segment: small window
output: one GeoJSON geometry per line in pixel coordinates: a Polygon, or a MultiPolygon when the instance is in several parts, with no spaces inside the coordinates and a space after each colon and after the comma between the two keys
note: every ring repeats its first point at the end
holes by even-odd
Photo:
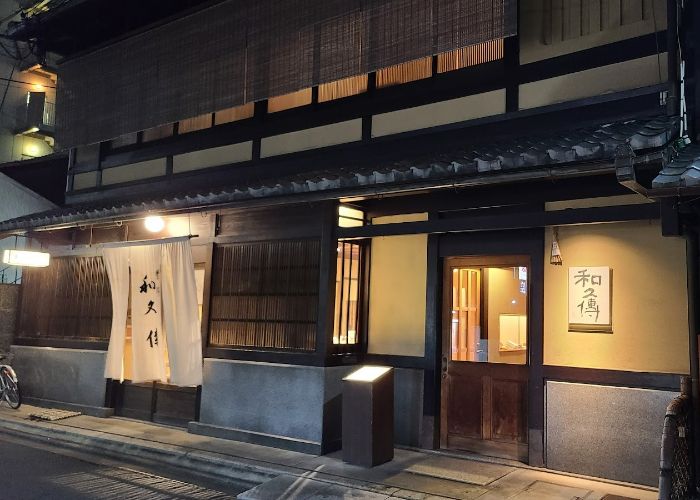
{"type": "Polygon", "coordinates": [[[458,49],[437,55],[437,73],[443,73],[460,69],[474,66],[488,62],[495,61],[503,58],[503,39],[498,39],[458,49]]]}
{"type": "Polygon", "coordinates": [[[178,128],[178,134],[183,134],[195,131],[206,129],[212,126],[212,113],[207,113],[194,117],[179,121],[178,128]]]}
{"type": "Polygon", "coordinates": [[[360,94],[366,92],[368,87],[368,74],[352,77],[318,85],[318,98],[319,102],[325,102],[360,94]]]}
{"type": "Polygon", "coordinates": [[[336,280],[336,287],[333,341],[334,346],[357,346],[360,342],[360,307],[362,282],[363,250],[363,242],[338,242],[336,280]]]}
{"type": "Polygon", "coordinates": [[[282,111],[311,104],[312,100],[312,88],[307,88],[299,91],[268,99],[268,113],[273,113],[282,111]]]}
{"type": "Polygon", "coordinates": [[[172,136],[173,134],[173,124],[168,124],[148,129],[142,132],[142,142],[148,142],[157,140],[172,136]]]}
{"type": "Polygon", "coordinates": [[[432,77],[432,57],[427,57],[407,62],[381,69],[376,72],[376,88],[382,88],[402,84],[426,78],[432,77]]]}
{"type": "Polygon", "coordinates": [[[254,103],[250,102],[243,105],[225,109],[215,113],[214,125],[218,125],[246,119],[253,117],[254,113],[254,103]]]}
{"type": "Polygon", "coordinates": [[[338,227],[357,227],[365,225],[365,219],[364,212],[346,205],[340,205],[338,209],[338,227]]]}

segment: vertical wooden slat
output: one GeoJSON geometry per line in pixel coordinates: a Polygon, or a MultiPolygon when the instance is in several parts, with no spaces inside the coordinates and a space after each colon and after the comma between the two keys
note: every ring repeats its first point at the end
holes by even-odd
{"type": "Polygon", "coordinates": [[[318,301],[318,242],[314,240],[300,240],[238,244],[217,245],[212,273],[222,285],[212,287],[212,311],[210,344],[219,346],[314,350],[316,315],[314,303],[318,301]]]}
{"type": "Polygon", "coordinates": [[[621,0],[603,0],[603,6],[602,13],[603,17],[602,22],[603,29],[611,29],[619,27],[621,24],[621,0]]]}
{"type": "Polygon", "coordinates": [[[551,24],[551,37],[552,43],[558,43],[562,41],[563,37],[563,20],[564,0],[552,0],[551,15],[552,19],[551,24]]]}
{"type": "Polygon", "coordinates": [[[543,0],[543,7],[542,14],[543,12],[542,27],[542,43],[546,45],[550,45],[554,42],[553,37],[553,28],[552,24],[553,20],[553,15],[552,11],[553,7],[553,0],[543,0]]]}
{"type": "Polygon", "coordinates": [[[110,291],[104,266],[100,257],[66,257],[53,259],[51,264],[47,269],[26,270],[22,285],[22,298],[17,332],[19,337],[41,337],[61,339],[100,340],[108,340],[111,326],[111,306],[110,291]]]}
{"type": "Polygon", "coordinates": [[[644,11],[643,0],[621,0],[621,24],[624,25],[630,24],[644,20],[644,11]]]}
{"type": "Polygon", "coordinates": [[[563,14],[564,18],[563,39],[567,40],[581,37],[581,6],[581,0],[568,0],[566,3],[566,10],[563,14]]]}

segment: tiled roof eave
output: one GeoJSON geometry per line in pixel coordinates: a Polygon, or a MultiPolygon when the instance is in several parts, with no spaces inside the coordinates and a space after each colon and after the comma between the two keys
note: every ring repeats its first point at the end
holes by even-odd
{"type": "Polygon", "coordinates": [[[127,204],[107,209],[72,210],[68,214],[60,210],[36,214],[19,219],[0,222],[0,233],[17,232],[35,229],[58,229],[64,227],[74,227],[84,224],[106,222],[141,217],[152,212],[175,214],[179,213],[229,207],[248,207],[265,205],[269,206],[329,200],[361,195],[370,196],[377,196],[399,192],[422,191],[430,189],[460,188],[490,184],[511,183],[528,180],[561,178],[614,172],[613,162],[597,162],[563,166],[543,166],[537,169],[522,169],[505,171],[488,175],[469,175],[446,177],[415,178],[401,182],[393,182],[370,177],[352,187],[330,186],[326,189],[309,190],[299,193],[269,193],[265,196],[256,196],[252,193],[232,190],[197,198],[183,197],[177,200],[165,199],[156,202],[127,204]]]}
{"type": "Polygon", "coordinates": [[[387,193],[454,186],[471,186],[550,177],[579,176],[613,169],[615,153],[623,145],[632,152],[641,154],[666,145],[678,131],[678,119],[662,115],[564,131],[554,131],[549,135],[519,137],[493,144],[480,144],[449,151],[363,167],[344,166],[274,179],[247,182],[214,191],[178,193],[163,197],[94,206],[74,206],[0,222],[0,233],[15,232],[139,217],[153,211],[175,213],[227,206],[273,205],[365,195],[369,196],[387,193]]]}

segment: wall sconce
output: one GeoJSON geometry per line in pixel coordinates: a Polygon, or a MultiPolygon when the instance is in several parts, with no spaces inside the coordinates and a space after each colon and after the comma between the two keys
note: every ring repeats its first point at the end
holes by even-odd
{"type": "Polygon", "coordinates": [[[48,267],[50,262],[50,254],[45,252],[32,251],[8,249],[3,251],[3,264],[26,267],[48,267]]]}

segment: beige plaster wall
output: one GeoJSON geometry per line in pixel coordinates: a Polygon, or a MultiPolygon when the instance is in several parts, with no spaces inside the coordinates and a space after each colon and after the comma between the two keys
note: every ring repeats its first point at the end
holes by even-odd
{"type": "Polygon", "coordinates": [[[326,125],[262,138],[261,143],[261,153],[262,158],[319,148],[362,140],[362,119],[358,119],[326,125]]]}
{"type": "Polygon", "coordinates": [[[98,179],[97,171],[92,171],[90,172],[78,173],[74,175],[73,184],[73,190],[78,190],[96,187],[98,179]]]}
{"type": "Polygon", "coordinates": [[[659,221],[633,222],[559,227],[559,242],[563,260],[563,266],[549,265],[551,231],[547,231],[545,246],[544,359],[545,365],[552,365],[634,371],[664,372],[687,374],[689,370],[685,246],[684,239],[661,236],[659,221]],[[567,274],[569,266],[609,266],[612,271],[612,312],[613,334],[568,332],[567,305],[567,274]]]}
{"type": "Polygon", "coordinates": [[[449,124],[494,115],[505,113],[505,89],[500,89],[493,91],[415,107],[380,114],[372,116],[372,137],[379,137],[409,131],[449,124]]]}
{"type": "MultiPolygon", "coordinates": [[[[411,235],[372,238],[371,247],[370,292],[369,305],[368,348],[369,353],[411,356],[424,356],[427,260],[427,235],[411,235]]],[[[405,216],[392,216],[373,219],[373,223],[394,223],[427,220],[427,214],[412,214],[405,216]]]]}
{"type": "Polygon", "coordinates": [[[667,54],[663,52],[660,56],[654,55],[568,74],[544,80],[524,84],[519,86],[520,109],[527,109],[594,96],[660,84],[667,80],[667,54]]]}
{"type": "Polygon", "coordinates": [[[553,211],[569,209],[589,208],[598,207],[627,205],[653,203],[653,201],[637,193],[627,195],[609,196],[605,197],[585,198],[547,202],[545,202],[545,211],[553,211]]]}
{"type": "Polygon", "coordinates": [[[644,0],[644,20],[608,29],[548,45],[543,42],[543,4],[545,0],[521,0],[520,5],[520,14],[521,18],[519,34],[520,38],[520,58],[521,64],[525,64],[623,40],[659,31],[666,30],[666,0],[644,0]]]}
{"type": "Polygon", "coordinates": [[[166,175],[166,158],[159,158],[151,160],[130,164],[106,169],[102,171],[102,185],[109,185],[154,177],[166,175]]]}
{"type": "Polygon", "coordinates": [[[247,142],[233,144],[224,146],[195,151],[173,156],[173,172],[177,173],[207,168],[222,165],[248,161],[252,160],[252,141],[245,141],[247,142]]]}

